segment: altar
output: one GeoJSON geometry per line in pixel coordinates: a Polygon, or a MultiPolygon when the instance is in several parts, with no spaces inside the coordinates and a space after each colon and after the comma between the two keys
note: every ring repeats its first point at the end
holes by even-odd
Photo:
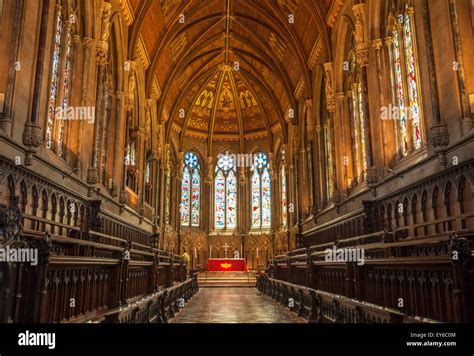
{"type": "Polygon", "coordinates": [[[217,271],[222,272],[232,271],[249,272],[244,258],[208,258],[207,264],[206,271],[217,272],[217,271]]]}

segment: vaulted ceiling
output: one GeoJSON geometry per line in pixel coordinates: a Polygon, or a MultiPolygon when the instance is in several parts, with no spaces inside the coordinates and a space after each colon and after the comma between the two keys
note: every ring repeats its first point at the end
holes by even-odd
{"type": "Polygon", "coordinates": [[[168,129],[178,131],[182,138],[189,136],[212,140],[239,140],[268,135],[285,129],[285,115],[290,107],[296,107],[296,97],[308,98],[311,85],[311,70],[316,57],[330,48],[329,31],[336,13],[342,5],[343,0],[119,0],[122,7],[127,7],[129,13],[130,39],[129,58],[140,56],[145,60],[147,96],[158,87],[160,95],[158,102],[159,114],[170,118],[168,129]]]}

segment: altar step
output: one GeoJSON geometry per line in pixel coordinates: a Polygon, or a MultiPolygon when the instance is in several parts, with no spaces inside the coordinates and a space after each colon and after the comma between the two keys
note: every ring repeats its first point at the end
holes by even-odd
{"type": "Polygon", "coordinates": [[[198,272],[198,283],[200,287],[256,287],[256,276],[254,272],[198,272]]]}

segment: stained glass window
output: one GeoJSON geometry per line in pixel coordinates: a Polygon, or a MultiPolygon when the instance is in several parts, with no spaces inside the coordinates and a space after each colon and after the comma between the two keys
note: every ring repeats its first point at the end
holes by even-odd
{"type": "Polygon", "coordinates": [[[326,174],[326,179],[328,190],[327,195],[329,200],[332,198],[334,189],[333,184],[333,167],[332,146],[330,121],[328,119],[324,128],[324,132],[325,152],[327,165],[326,174]]]}
{"type": "Polygon", "coordinates": [[[237,228],[237,179],[234,170],[231,170],[228,175],[226,184],[227,184],[226,190],[227,196],[227,205],[226,220],[227,228],[237,228]]]}
{"type": "Polygon", "coordinates": [[[251,180],[251,191],[252,223],[252,228],[270,228],[271,224],[271,180],[270,176],[268,158],[266,154],[261,152],[256,155],[251,180]]]}
{"type": "Polygon", "coordinates": [[[214,197],[215,201],[215,229],[235,229],[237,226],[237,214],[238,210],[237,197],[237,183],[235,161],[231,155],[227,154],[219,156],[215,171],[216,174],[214,183],[215,185],[214,197]]]}
{"type": "Polygon", "coordinates": [[[57,7],[56,22],[54,37],[51,71],[50,92],[48,106],[48,110],[46,134],[46,145],[48,149],[53,149],[54,131],[54,121],[56,118],[57,101],[59,80],[59,75],[61,55],[61,44],[63,23],[62,18],[61,7],[57,7]]]}
{"type": "Polygon", "coordinates": [[[364,133],[364,120],[365,120],[363,108],[364,92],[363,94],[362,83],[354,83],[352,87],[352,129],[353,151],[354,163],[356,179],[356,182],[361,182],[365,180],[367,169],[366,146],[366,137],[364,133]]]}
{"type": "Polygon", "coordinates": [[[262,227],[269,228],[271,225],[271,181],[270,174],[268,168],[265,168],[262,175],[261,193],[262,195],[261,199],[262,203],[261,202],[262,210],[262,227]]]}
{"type": "Polygon", "coordinates": [[[63,157],[64,149],[65,121],[67,114],[67,107],[71,90],[72,36],[69,24],[64,22],[63,17],[62,8],[58,5],[56,8],[56,12],[53,48],[51,67],[51,71],[50,88],[48,105],[45,146],[49,149],[55,148],[58,155],[63,157]],[[64,64],[64,71],[62,74],[62,63],[64,64]],[[67,33],[63,34],[65,28],[67,33]]]}
{"type": "Polygon", "coordinates": [[[395,76],[396,86],[396,90],[398,101],[398,106],[400,114],[400,123],[401,145],[401,153],[404,157],[407,153],[407,125],[405,97],[403,85],[402,64],[400,49],[400,42],[398,32],[396,29],[393,32],[393,42],[394,62],[395,76]]]}
{"type": "Polygon", "coordinates": [[[217,174],[215,181],[215,224],[216,228],[225,228],[225,212],[226,208],[225,189],[226,181],[223,172],[219,171],[217,174]]]}
{"type": "Polygon", "coordinates": [[[183,174],[181,188],[181,204],[180,208],[181,216],[181,226],[189,226],[198,227],[200,223],[200,197],[201,189],[200,168],[199,161],[196,154],[192,152],[189,152],[185,155],[183,164],[184,164],[183,174]]]}
{"type": "MultiPolygon", "coordinates": [[[[66,52],[64,77],[63,88],[63,94],[61,106],[63,112],[67,112],[68,101],[70,95],[71,67],[72,45],[72,37],[70,31],[67,31],[67,36],[66,40],[67,46],[66,52]]],[[[63,156],[64,137],[65,129],[65,120],[59,120],[58,147],[58,155],[63,156]]]]}
{"type": "Polygon", "coordinates": [[[169,224],[171,220],[171,173],[169,169],[168,169],[166,173],[165,188],[165,193],[166,191],[165,198],[165,223],[169,224]]]}
{"type": "Polygon", "coordinates": [[[281,207],[282,211],[282,217],[281,215],[283,225],[287,226],[287,194],[286,177],[284,165],[283,163],[281,166],[281,195],[282,203],[281,207]]]}
{"type": "Polygon", "coordinates": [[[260,175],[258,171],[254,170],[251,180],[252,192],[252,227],[260,227],[261,223],[261,218],[260,195],[260,175]]]}
{"type": "Polygon", "coordinates": [[[353,136],[352,134],[353,140],[353,145],[354,163],[357,179],[361,176],[361,169],[360,148],[359,139],[360,135],[359,128],[360,128],[359,121],[359,112],[358,97],[357,93],[358,89],[358,84],[354,84],[352,88],[352,105],[353,121],[352,128],[353,136]]]}
{"type": "Polygon", "coordinates": [[[362,83],[359,83],[358,88],[358,104],[359,108],[360,140],[360,155],[362,159],[362,167],[363,171],[362,172],[363,179],[365,180],[365,176],[367,171],[367,167],[366,146],[366,137],[364,131],[365,120],[363,106],[363,99],[364,101],[362,83]]]}
{"type": "Polygon", "coordinates": [[[200,222],[200,175],[199,170],[195,169],[192,176],[192,189],[191,194],[192,192],[191,211],[191,225],[195,227],[199,226],[200,222]]]}
{"type": "Polygon", "coordinates": [[[394,82],[396,94],[398,102],[399,117],[397,118],[400,122],[399,129],[401,145],[400,151],[401,155],[406,156],[409,145],[409,142],[413,141],[413,149],[420,149],[422,142],[421,113],[420,110],[421,106],[418,92],[419,80],[416,66],[415,37],[412,20],[409,14],[410,9],[406,3],[405,12],[400,15],[399,29],[396,25],[392,32],[393,46],[393,66],[395,82],[394,82]]]}
{"type": "Polygon", "coordinates": [[[190,222],[190,206],[191,198],[190,194],[191,184],[191,178],[190,173],[188,167],[184,167],[181,190],[181,205],[180,209],[181,215],[181,225],[189,226],[190,222]]]}
{"type": "MultiPolygon", "coordinates": [[[[411,17],[407,14],[405,14],[404,25],[405,49],[405,56],[407,72],[407,82],[410,105],[410,109],[412,128],[413,141],[414,149],[419,149],[422,143],[420,121],[420,107],[418,95],[418,78],[415,63],[415,59],[414,36],[412,30],[411,17]]],[[[406,6],[406,10],[408,10],[408,3],[406,6]]]]}

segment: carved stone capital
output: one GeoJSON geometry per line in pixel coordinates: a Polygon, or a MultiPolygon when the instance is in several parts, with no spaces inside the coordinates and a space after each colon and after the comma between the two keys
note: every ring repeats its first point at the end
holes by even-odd
{"type": "Polygon", "coordinates": [[[430,143],[434,150],[438,155],[439,162],[444,168],[447,164],[447,159],[445,154],[445,150],[448,146],[450,141],[449,133],[447,129],[447,125],[443,123],[433,125],[430,129],[430,143]]]}
{"type": "Polygon", "coordinates": [[[338,103],[343,102],[345,100],[346,96],[345,92],[338,92],[336,95],[336,99],[338,103]]]}
{"type": "Polygon", "coordinates": [[[84,47],[89,48],[91,47],[94,41],[93,39],[88,37],[84,37],[83,39],[82,37],[82,43],[84,47]]]}
{"type": "Polygon", "coordinates": [[[430,130],[430,142],[434,149],[437,152],[444,149],[448,146],[450,141],[448,129],[446,124],[443,124],[439,123],[441,124],[436,124],[431,127],[430,130]]]}
{"type": "Polygon", "coordinates": [[[129,204],[129,195],[126,190],[121,190],[119,196],[119,201],[121,204],[125,204],[125,205],[129,204]]]}
{"type": "Polygon", "coordinates": [[[372,41],[372,45],[375,50],[380,50],[383,44],[383,43],[382,39],[376,39],[372,41]]]}
{"type": "Polygon", "coordinates": [[[72,27],[72,23],[69,21],[65,21],[63,24],[63,28],[64,32],[68,33],[69,32],[71,31],[72,27]]]}
{"type": "Polygon", "coordinates": [[[97,45],[96,52],[96,60],[98,65],[103,65],[107,64],[108,56],[108,42],[103,41],[99,41],[97,45]]]}
{"type": "Polygon", "coordinates": [[[24,130],[23,137],[23,144],[31,148],[37,148],[41,146],[43,142],[43,139],[41,133],[41,128],[35,124],[27,123],[24,130]]]}
{"type": "Polygon", "coordinates": [[[371,167],[367,169],[367,178],[366,178],[368,186],[372,186],[378,183],[378,177],[377,168],[375,167],[371,167]]]}
{"type": "Polygon", "coordinates": [[[369,52],[367,43],[362,43],[357,45],[356,46],[356,61],[359,66],[363,67],[368,65],[369,61],[368,62],[369,52]]]}
{"type": "Polygon", "coordinates": [[[336,108],[336,98],[335,100],[334,96],[330,96],[332,97],[327,97],[326,102],[327,109],[330,113],[334,113],[336,108]]]}
{"type": "Polygon", "coordinates": [[[393,39],[390,35],[389,37],[384,38],[384,43],[385,45],[390,47],[391,46],[393,45],[393,39]]]}
{"type": "Polygon", "coordinates": [[[126,96],[124,92],[122,91],[116,91],[115,94],[117,98],[117,99],[122,100],[126,98],[126,96]]]}
{"type": "Polygon", "coordinates": [[[97,183],[98,181],[98,172],[97,168],[89,168],[87,174],[87,183],[92,185],[97,183]]]}
{"type": "Polygon", "coordinates": [[[333,191],[332,200],[334,204],[338,204],[342,201],[341,194],[338,190],[335,190],[333,191]]]}
{"type": "Polygon", "coordinates": [[[72,42],[76,47],[77,45],[77,44],[81,42],[81,36],[80,36],[76,34],[77,35],[73,35],[72,38],[72,42]]]}

